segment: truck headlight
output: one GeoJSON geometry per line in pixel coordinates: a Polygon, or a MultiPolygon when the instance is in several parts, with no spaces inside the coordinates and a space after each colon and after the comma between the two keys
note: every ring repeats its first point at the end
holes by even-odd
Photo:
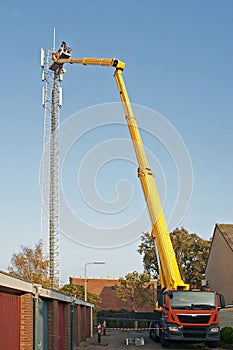
{"type": "Polygon", "coordinates": [[[172,332],[176,333],[180,331],[178,326],[168,326],[169,331],[172,332]]]}
{"type": "Polygon", "coordinates": [[[210,333],[218,333],[219,331],[219,327],[213,327],[210,329],[210,333]]]}

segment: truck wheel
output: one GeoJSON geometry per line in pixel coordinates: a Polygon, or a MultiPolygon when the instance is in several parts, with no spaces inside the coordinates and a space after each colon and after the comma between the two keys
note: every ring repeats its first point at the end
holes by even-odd
{"type": "Polygon", "coordinates": [[[164,338],[164,334],[162,331],[160,334],[160,342],[162,347],[168,347],[169,345],[169,341],[168,340],[164,338]]]}
{"type": "Polygon", "coordinates": [[[154,331],[154,341],[156,342],[160,342],[160,338],[159,325],[158,323],[155,323],[154,327],[156,328],[154,331]]]}
{"type": "Polygon", "coordinates": [[[219,346],[219,342],[217,341],[209,341],[208,343],[207,341],[207,346],[210,348],[217,348],[219,346]]]}

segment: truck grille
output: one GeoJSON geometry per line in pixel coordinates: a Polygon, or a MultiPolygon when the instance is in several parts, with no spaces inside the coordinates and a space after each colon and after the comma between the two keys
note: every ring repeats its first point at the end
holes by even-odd
{"type": "Polygon", "coordinates": [[[205,338],[207,329],[206,327],[185,327],[184,325],[183,330],[183,334],[184,338],[205,338]]]}
{"type": "Polygon", "coordinates": [[[210,319],[210,315],[197,315],[195,314],[194,316],[189,314],[178,314],[177,316],[179,320],[181,323],[198,324],[208,324],[208,323],[210,319]]]}

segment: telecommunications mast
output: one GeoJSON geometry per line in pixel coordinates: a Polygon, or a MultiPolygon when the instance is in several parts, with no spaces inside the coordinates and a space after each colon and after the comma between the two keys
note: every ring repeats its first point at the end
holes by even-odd
{"type": "MultiPolygon", "coordinates": [[[[41,49],[42,80],[45,84],[42,88],[42,104],[44,108],[44,127],[43,154],[41,172],[42,203],[41,208],[41,239],[49,238],[49,271],[51,288],[59,288],[60,272],[60,231],[59,227],[60,217],[60,191],[59,136],[60,114],[60,109],[62,105],[62,89],[60,85],[64,72],[61,66],[54,66],[52,55],[57,51],[53,48],[48,50],[41,49]]],[[[64,57],[68,58],[70,56],[65,43],[63,42],[59,50],[64,52],[64,57]]],[[[55,33],[54,40],[55,42],[55,33]]]]}

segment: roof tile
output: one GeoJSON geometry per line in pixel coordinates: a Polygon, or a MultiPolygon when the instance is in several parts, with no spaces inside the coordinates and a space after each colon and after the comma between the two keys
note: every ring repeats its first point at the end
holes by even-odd
{"type": "Polygon", "coordinates": [[[226,241],[232,250],[233,250],[233,224],[216,224],[226,241]]]}

